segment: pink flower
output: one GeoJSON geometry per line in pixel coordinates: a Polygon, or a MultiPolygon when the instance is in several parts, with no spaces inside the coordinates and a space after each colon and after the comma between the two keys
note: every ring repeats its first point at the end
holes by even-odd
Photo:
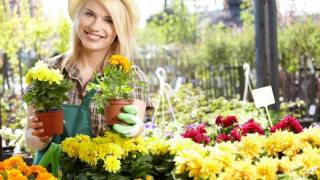
{"type": "Polygon", "coordinates": [[[246,122],[246,123],[242,125],[241,129],[242,135],[246,136],[249,133],[257,133],[261,135],[264,135],[264,131],[262,127],[261,127],[259,123],[257,123],[252,119],[250,119],[250,120],[246,122]]]}
{"type": "Polygon", "coordinates": [[[287,116],[286,116],[279,122],[271,128],[270,132],[275,132],[277,130],[287,130],[291,131],[295,133],[299,133],[303,131],[303,128],[297,119],[290,115],[289,115],[287,116]]]}
{"type": "Polygon", "coordinates": [[[219,134],[216,139],[217,142],[219,143],[223,141],[230,141],[231,139],[227,134],[223,133],[221,134],[219,134]]]}

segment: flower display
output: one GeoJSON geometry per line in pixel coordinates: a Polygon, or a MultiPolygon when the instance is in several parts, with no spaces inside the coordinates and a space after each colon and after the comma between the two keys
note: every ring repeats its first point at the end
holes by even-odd
{"type": "MultiPolygon", "coordinates": [[[[310,128],[301,133],[297,134],[287,131],[277,131],[269,135],[261,135],[258,133],[249,133],[245,136],[241,136],[241,141],[232,141],[216,143],[212,146],[196,143],[190,138],[176,137],[166,140],[155,137],[142,137],[131,139],[125,139],[118,135],[109,132],[103,137],[90,138],[87,136],[80,135],[74,138],[69,138],[62,142],[62,148],[65,155],[62,165],[63,172],[68,168],[81,165],[82,169],[87,169],[92,168],[90,174],[97,176],[103,174],[104,177],[122,177],[139,178],[149,175],[157,178],[196,179],[231,179],[236,176],[242,179],[265,179],[292,178],[311,177],[320,178],[320,170],[319,166],[320,154],[320,149],[319,140],[315,140],[320,134],[318,128],[310,128]],[[90,146],[90,148],[83,148],[86,146],[90,146]],[[136,167],[140,163],[140,168],[136,167]],[[87,153],[87,157],[83,156],[87,153]],[[67,160],[70,161],[67,165],[67,160]]],[[[203,132],[204,126],[195,126],[194,132],[198,129],[198,133],[203,132]]],[[[76,174],[82,172],[81,167],[78,172],[71,171],[70,174],[74,173],[76,174]]]]}
{"type": "Polygon", "coordinates": [[[46,169],[44,167],[35,165],[29,166],[23,161],[22,157],[18,156],[15,156],[0,162],[0,179],[17,180],[25,180],[29,179],[42,180],[57,180],[57,178],[52,175],[53,174],[48,173],[46,169]]]}

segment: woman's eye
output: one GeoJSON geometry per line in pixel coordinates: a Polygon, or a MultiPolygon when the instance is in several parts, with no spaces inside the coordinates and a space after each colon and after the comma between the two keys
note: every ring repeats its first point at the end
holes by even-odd
{"type": "Polygon", "coordinates": [[[89,17],[92,17],[93,15],[93,14],[89,12],[85,12],[85,15],[89,17]]]}
{"type": "Polygon", "coordinates": [[[106,23],[113,24],[113,20],[111,19],[106,19],[104,20],[106,23]]]}

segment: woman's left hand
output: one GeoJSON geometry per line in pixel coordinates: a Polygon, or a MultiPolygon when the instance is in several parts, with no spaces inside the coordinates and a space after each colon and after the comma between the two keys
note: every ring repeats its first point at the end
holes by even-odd
{"type": "Polygon", "coordinates": [[[144,125],[142,121],[138,116],[139,108],[135,105],[127,105],[123,107],[123,112],[118,114],[118,119],[119,119],[128,124],[129,125],[115,124],[112,127],[113,130],[122,135],[126,137],[136,137],[140,135],[143,131],[144,125]]]}

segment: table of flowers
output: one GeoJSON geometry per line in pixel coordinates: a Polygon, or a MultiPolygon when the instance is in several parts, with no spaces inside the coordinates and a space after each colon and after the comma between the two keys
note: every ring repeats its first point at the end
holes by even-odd
{"type": "MultiPolygon", "coordinates": [[[[188,126],[184,133],[164,138],[157,136],[142,136],[135,138],[125,138],[115,133],[108,131],[104,136],[92,138],[85,135],[80,135],[64,140],[61,145],[62,152],[60,160],[60,172],[58,178],[65,179],[182,179],[300,179],[320,179],[320,132],[318,127],[311,127],[304,130],[295,117],[287,116],[271,128],[264,129],[252,119],[240,125],[235,116],[224,117],[220,116],[215,119],[214,125],[201,124],[188,126]]],[[[38,180],[45,179],[57,179],[41,166],[27,166],[21,157],[17,156],[0,162],[0,179],[34,179],[38,180]]]]}
{"type": "Polygon", "coordinates": [[[302,177],[312,179],[320,179],[320,130],[316,127],[303,129],[297,120],[291,116],[286,116],[278,123],[269,129],[264,129],[252,119],[243,124],[239,125],[235,116],[223,117],[219,115],[214,124],[219,127],[214,137],[207,133],[210,128],[202,124],[187,128],[183,134],[166,139],[154,136],[148,137],[124,138],[112,132],[106,132],[104,136],[93,138],[83,135],[79,135],[73,138],[69,138],[62,142],[61,146],[63,153],[61,160],[62,179],[81,179],[85,177],[89,179],[132,179],[136,178],[153,179],[296,179],[302,177]]]}

